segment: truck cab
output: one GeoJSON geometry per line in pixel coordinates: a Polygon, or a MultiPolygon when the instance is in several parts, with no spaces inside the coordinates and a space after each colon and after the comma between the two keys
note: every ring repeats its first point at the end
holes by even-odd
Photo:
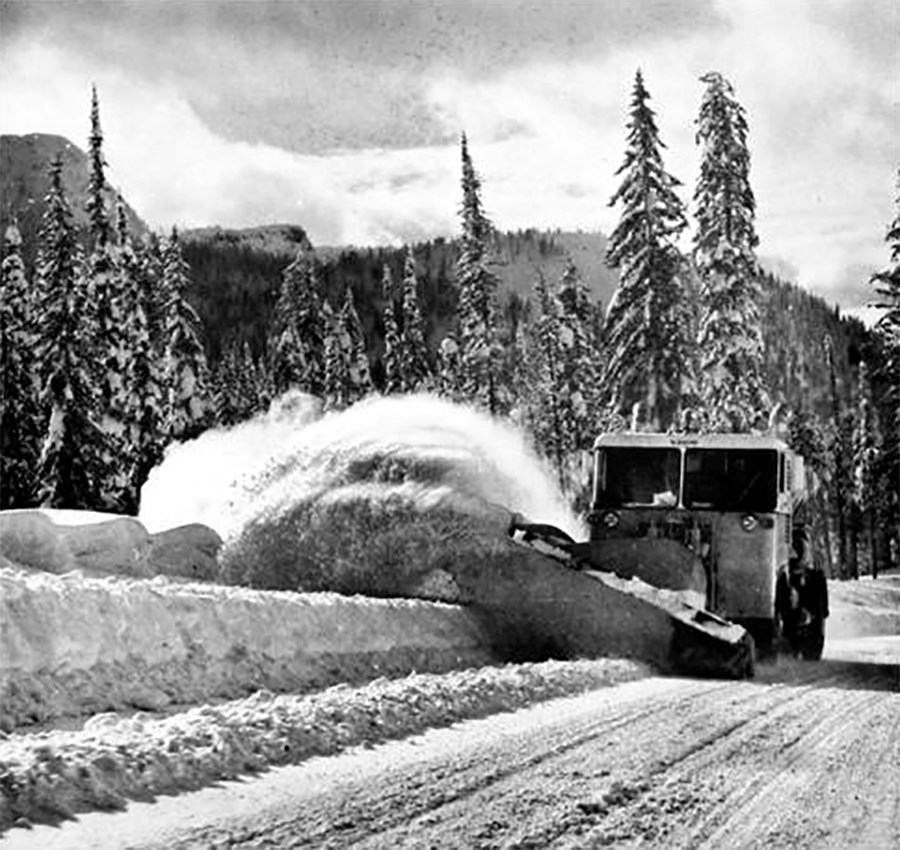
{"type": "Polygon", "coordinates": [[[824,576],[816,575],[798,541],[803,539],[802,513],[806,494],[803,461],[784,442],[772,436],[721,434],[662,434],[629,432],[602,435],[594,442],[592,503],[589,515],[591,561],[596,567],[639,578],[657,586],[682,588],[688,585],[699,594],[706,609],[747,629],[754,638],[760,655],[771,655],[780,636],[796,651],[810,658],[821,655],[827,604],[824,576]]]}

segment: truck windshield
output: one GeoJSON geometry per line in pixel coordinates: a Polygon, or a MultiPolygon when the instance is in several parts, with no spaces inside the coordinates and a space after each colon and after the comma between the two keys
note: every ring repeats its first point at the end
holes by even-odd
{"type": "Polygon", "coordinates": [[[678,504],[680,472],[680,453],[678,449],[660,448],[604,448],[598,453],[597,486],[595,501],[598,507],[615,507],[632,504],[666,507],[673,507],[678,504]]]}
{"type": "Polygon", "coordinates": [[[739,511],[769,512],[776,508],[778,458],[777,451],[770,449],[687,449],[685,459],[684,504],[688,508],[739,511]]]}

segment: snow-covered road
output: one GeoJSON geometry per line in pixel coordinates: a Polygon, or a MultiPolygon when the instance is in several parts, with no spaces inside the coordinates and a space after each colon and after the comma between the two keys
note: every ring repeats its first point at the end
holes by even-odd
{"type": "Polygon", "coordinates": [[[61,826],[11,831],[3,841],[9,850],[18,848],[359,847],[775,847],[890,848],[900,843],[900,677],[897,638],[882,640],[881,663],[848,660],[853,647],[845,641],[836,656],[815,664],[786,660],[761,668],[755,681],[731,682],[653,677],[453,726],[406,739],[273,770],[248,781],[231,782],[178,797],[130,805],[126,813],[84,815],[61,826]]]}

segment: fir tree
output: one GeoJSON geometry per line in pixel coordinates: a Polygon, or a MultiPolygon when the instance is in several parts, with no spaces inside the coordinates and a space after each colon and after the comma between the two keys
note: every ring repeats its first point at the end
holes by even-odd
{"type": "Polygon", "coordinates": [[[557,473],[561,487],[565,487],[566,458],[573,448],[572,436],[565,407],[565,394],[561,387],[563,370],[563,352],[562,348],[563,328],[558,300],[552,297],[543,274],[539,273],[534,289],[539,314],[529,328],[526,362],[527,385],[526,420],[540,452],[551,461],[557,473]]]}
{"type": "Polygon", "coordinates": [[[22,239],[14,221],[7,229],[5,236],[6,255],[0,268],[0,509],[21,508],[34,505],[37,495],[36,474],[40,449],[40,409],[38,403],[38,386],[35,381],[34,352],[35,336],[32,319],[34,308],[30,289],[20,251],[22,239]]]}
{"type": "Polygon", "coordinates": [[[562,355],[559,391],[564,395],[568,406],[572,448],[576,450],[590,450],[600,422],[606,422],[600,391],[603,362],[595,329],[595,314],[588,288],[581,278],[573,262],[569,258],[560,281],[558,294],[562,355]]]}
{"type": "Polygon", "coordinates": [[[82,320],[87,300],[79,270],[80,258],[69,207],[62,185],[62,162],[58,157],[52,164],[50,173],[51,185],[47,199],[41,235],[41,250],[38,263],[38,316],[39,328],[36,349],[44,403],[50,412],[39,463],[39,503],[47,507],[79,509],[101,509],[105,506],[99,497],[99,484],[105,472],[103,461],[103,435],[91,419],[92,393],[88,359],[92,354],[83,335],[82,320]]]}
{"type": "Polygon", "coordinates": [[[323,387],[324,410],[344,409],[348,404],[350,393],[350,359],[350,340],[341,320],[341,315],[334,312],[327,301],[323,301],[323,312],[325,327],[324,359],[325,363],[323,387]]]}
{"type": "Polygon", "coordinates": [[[864,360],[859,367],[858,408],[853,439],[854,499],[861,515],[868,544],[872,574],[877,576],[880,553],[876,551],[876,531],[879,521],[887,518],[889,482],[883,478],[881,459],[883,441],[881,436],[877,408],[873,400],[871,383],[867,365],[864,360]]]}
{"type": "Polygon", "coordinates": [[[701,314],[698,339],[701,416],[712,430],[748,431],[756,418],[767,414],[769,401],[764,381],[763,343],[760,325],[758,270],[755,252],[758,240],[755,230],[755,199],[749,182],[750,156],[747,144],[747,123],[744,110],[735,99],[732,85],[715,71],[700,78],[706,85],[698,120],[697,142],[702,146],[700,172],[694,196],[697,224],[694,240],[694,261],[700,277],[701,314]]]}
{"type": "Polygon", "coordinates": [[[139,511],[141,490],[151,471],[162,459],[166,440],[164,431],[165,405],[162,364],[152,338],[149,316],[154,301],[150,280],[142,272],[141,263],[132,246],[123,204],[120,198],[117,209],[117,249],[116,264],[121,281],[119,287],[123,295],[123,308],[128,356],[125,375],[126,399],[125,417],[126,429],[124,437],[125,453],[119,462],[128,469],[127,484],[122,499],[125,512],[136,515],[139,511]]]}
{"type": "Polygon", "coordinates": [[[340,321],[347,339],[348,351],[348,403],[352,404],[370,394],[373,390],[365,339],[361,322],[355,306],[352,289],[348,286],[340,315],[340,321]]]}
{"type": "Polygon", "coordinates": [[[238,361],[237,352],[235,345],[228,345],[222,352],[212,374],[212,393],[215,421],[218,426],[231,426],[242,420],[243,412],[242,406],[241,377],[241,366],[238,361]]]}
{"type": "Polygon", "coordinates": [[[389,267],[385,264],[383,269],[382,282],[382,293],[385,303],[383,313],[384,329],[384,352],[383,356],[384,376],[384,394],[390,394],[402,392],[404,387],[402,346],[398,324],[393,278],[389,267]]]}
{"type": "Polygon", "coordinates": [[[321,292],[315,260],[307,251],[300,249],[294,261],[284,270],[281,290],[276,310],[275,341],[273,347],[273,372],[276,390],[280,393],[291,387],[316,396],[322,396],[325,370],[324,357],[325,332],[321,292]]]}
{"type": "Polygon", "coordinates": [[[459,362],[460,358],[460,349],[455,337],[447,334],[441,341],[438,351],[438,362],[436,378],[437,390],[441,395],[458,402],[464,401],[460,380],[461,370],[459,362]]]}
{"type": "Polygon", "coordinates": [[[896,486],[900,476],[900,169],[898,169],[897,182],[896,214],[887,229],[885,238],[890,250],[889,264],[871,277],[870,283],[876,294],[875,306],[885,311],[879,319],[874,329],[883,349],[882,362],[873,371],[884,387],[885,416],[888,420],[883,430],[883,439],[878,479],[884,483],[883,522],[879,522],[879,537],[883,542],[880,547],[887,552],[891,546],[900,551],[898,535],[898,518],[900,514],[900,489],[896,486]],[[888,543],[888,535],[893,542],[888,543]]]}
{"type": "Polygon", "coordinates": [[[194,309],[185,298],[189,283],[189,269],[183,257],[177,233],[174,229],[163,250],[163,266],[164,285],[169,297],[167,309],[164,385],[167,395],[165,431],[169,440],[186,440],[195,437],[206,428],[211,417],[211,403],[208,397],[209,380],[208,367],[201,338],[200,322],[194,309]]]}
{"type": "MultiPolygon", "coordinates": [[[[900,433],[900,170],[898,170],[897,183],[896,215],[888,227],[885,239],[890,249],[890,260],[886,267],[871,276],[870,283],[876,294],[875,306],[885,311],[876,323],[875,330],[883,343],[885,354],[884,362],[880,372],[886,379],[888,385],[889,399],[896,416],[893,426],[895,433],[900,433]]],[[[896,452],[896,442],[892,449],[896,452]]]]}
{"type": "Polygon", "coordinates": [[[162,249],[158,235],[150,233],[138,247],[132,243],[132,248],[136,252],[138,264],[137,273],[140,279],[140,287],[144,294],[149,333],[153,348],[157,352],[159,359],[163,359],[166,343],[166,312],[169,298],[165,288],[163,269],[162,249]]]}
{"type": "Polygon", "coordinates": [[[84,333],[91,340],[95,414],[95,419],[105,436],[105,470],[97,483],[104,508],[113,512],[134,513],[136,501],[130,481],[130,472],[136,451],[130,443],[129,420],[133,415],[134,400],[127,373],[133,353],[130,349],[128,334],[128,277],[134,268],[119,268],[121,254],[117,254],[110,240],[110,223],[104,200],[106,162],[102,150],[103,135],[100,127],[98,98],[95,86],[92,90],[91,131],[89,138],[89,181],[86,208],[90,224],[91,249],[82,271],[86,278],[89,305],[83,316],[84,333]]]}
{"type": "Polygon", "coordinates": [[[418,284],[412,247],[407,248],[402,286],[403,296],[402,308],[403,322],[400,344],[402,364],[402,389],[406,392],[413,392],[424,387],[430,374],[429,358],[425,337],[425,327],[418,300],[418,284]]]}
{"type": "Polygon", "coordinates": [[[606,259],[611,268],[620,269],[620,284],[609,307],[606,325],[606,344],[609,354],[603,382],[615,406],[621,412],[642,401],[650,421],[658,431],[667,428],[675,419],[692,384],[692,333],[685,261],[675,243],[686,226],[684,206],[674,190],[682,184],[664,169],[655,114],[648,104],[650,98],[639,70],[633,88],[625,158],[616,174],[625,174],[609,205],[622,204],[622,215],[610,238],[606,259]]]}
{"type": "Polygon", "coordinates": [[[498,281],[491,268],[491,239],[493,228],[483,208],[480,196],[481,185],[469,154],[466,136],[462,135],[461,144],[462,176],[461,182],[463,199],[460,215],[462,226],[459,255],[456,266],[456,279],[459,292],[458,315],[458,363],[459,375],[456,381],[465,399],[486,409],[492,414],[501,412],[502,398],[496,375],[496,365],[502,356],[496,328],[496,293],[498,281]]]}
{"type": "Polygon", "coordinates": [[[110,225],[104,199],[104,191],[106,187],[105,172],[106,163],[102,150],[103,136],[100,124],[99,105],[96,86],[92,86],[91,125],[88,148],[89,154],[89,173],[88,196],[86,203],[86,209],[89,218],[92,241],[96,248],[104,248],[109,240],[110,225]]]}

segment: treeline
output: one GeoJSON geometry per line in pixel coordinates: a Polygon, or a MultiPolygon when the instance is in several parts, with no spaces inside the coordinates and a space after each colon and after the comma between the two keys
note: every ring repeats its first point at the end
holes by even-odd
{"type": "Polygon", "coordinates": [[[599,431],[639,425],[660,430],[764,431],[775,413],[809,461],[827,558],[849,574],[875,566],[896,561],[898,500],[897,399],[898,225],[889,232],[892,265],[872,282],[888,311],[874,333],[828,309],[821,300],[761,272],[756,256],[755,201],[750,184],[746,118],[729,82],[717,74],[707,75],[697,126],[703,156],[693,198],[693,229],[679,191],[682,182],[667,172],[648,91],[640,74],[635,79],[619,186],[610,202],[620,210],[619,223],[603,247],[603,272],[588,285],[559,233],[499,234],[483,212],[481,182],[462,136],[460,237],[411,246],[316,252],[299,228],[287,236],[287,252],[258,250],[226,235],[180,242],[177,235],[133,245],[124,225],[111,229],[102,203],[103,165],[95,95],[91,139],[91,251],[82,258],[66,233],[64,188],[55,184],[43,227],[33,290],[43,295],[39,305],[20,309],[29,286],[13,239],[3,269],[4,303],[20,304],[3,336],[3,399],[4,481],[23,482],[2,490],[3,506],[35,504],[135,511],[141,483],[168,441],[187,438],[212,425],[229,425],[251,416],[288,388],[319,396],[327,410],[338,410],[371,393],[430,391],[473,405],[525,427],[576,504],[585,500],[584,454],[599,431]],[[597,301],[598,280],[617,285],[607,304],[597,301]],[[65,306],[52,306],[59,292],[69,292],[65,306]]]}

